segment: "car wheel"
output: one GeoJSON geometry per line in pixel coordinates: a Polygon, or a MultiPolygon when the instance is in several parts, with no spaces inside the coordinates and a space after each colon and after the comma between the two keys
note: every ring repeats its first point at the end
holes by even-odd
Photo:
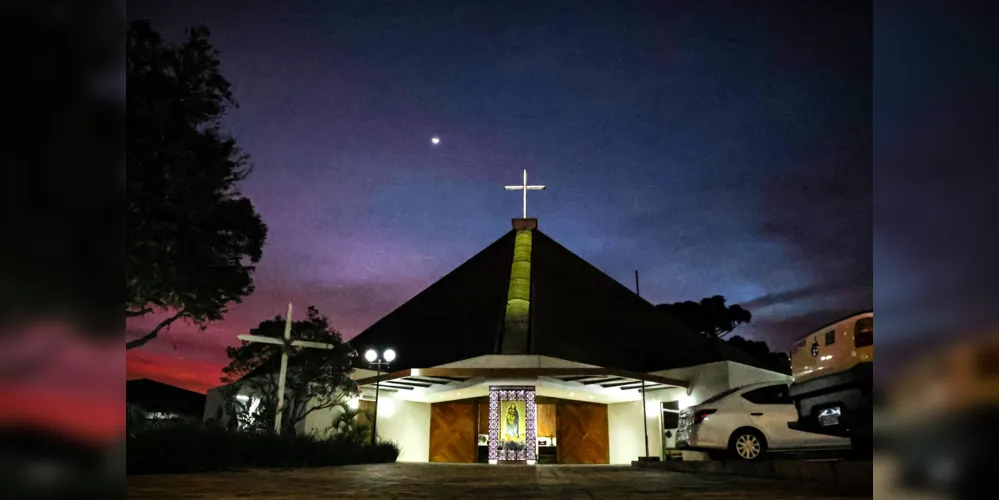
{"type": "Polygon", "coordinates": [[[729,447],[730,454],[735,458],[742,460],[757,460],[763,457],[767,449],[766,441],[761,433],[753,429],[739,429],[731,436],[729,447]]]}

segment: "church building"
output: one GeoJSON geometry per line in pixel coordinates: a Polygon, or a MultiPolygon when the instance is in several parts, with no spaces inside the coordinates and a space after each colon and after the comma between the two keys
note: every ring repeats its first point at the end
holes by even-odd
{"type": "MultiPolygon", "coordinates": [[[[540,231],[537,218],[514,218],[511,229],[490,245],[349,341],[359,351],[393,349],[397,355],[386,371],[376,374],[359,355],[353,376],[362,390],[359,406],[374,413],[375,390],[378,386],[377,437],[400,445],[399,461],[473,463],[627,464],[641,456],[671,455],[679,411],[730,388],[761,381],[789,381],[791,377],[759,367],[758,361],[726,343],[696,334],[540,231]]],[[[311,413],[304,423],[305,432],[329,428],[335,415],[329,411],[311,413]]],[[[221,395],[217,389],[209,390],[207,414],[213,412],[221,395]]],[[[686,451],[684,459],[700,459],[702,454],[686,451]]]]}

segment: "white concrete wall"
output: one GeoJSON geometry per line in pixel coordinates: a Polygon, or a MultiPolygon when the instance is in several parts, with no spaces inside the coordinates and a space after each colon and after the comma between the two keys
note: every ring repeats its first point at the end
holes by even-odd
{"type": "Polygon", "coordinates": [[[638,457],[645,455],[644,446],[644,436],[640,424],[642,417],[642,410],[641,401],[633,401],[633,402],[617,403],[608,404],[609,448],[609,464],[629,464],[638,457]]]}
{"type": "MultiPolygon", "coordinates": [[[[643,417],[641,400],[621,403],[608,404],[608,416],[611,464],[629,464],[638,457],[646,455],[645,444],[645,435],[641,425],[643,417]]],[[[661,406],[663,401],[680,401],[680,409],[690,405],[686,390],[681,387],[648,392],[645,399],[645,423],[648,434],[648,455],[663,458],[661,406]]]]}
{"type": "Polygon", "coordinates": [[[343,411],[342,407],[337,406],[330,408],[326,408],[314,411],[306,415],[302,425],[296,426],[296,433],[305,434],[305,433],[315,435],[321,437],[328,437],[331,432],[331,428],[336,417],[340,415],[343,411]]]}
{"type": "Polygon", "coordinates": [[[737,363],[729,362],[729,370],[730,386],[733,387],[755,383],[777,381],[789,383],[794,382],[791,376],[772,371],[737,363]]]}
{"type": "Polygon", "coordinates": [[[681,398],[681,409],[698,404],[702,401],[731,388],[760,382],[777,381],[791,382],[791,377],[783,374],[730,361],[718,362],[676,369],[653,372],[651,374],[680,379],[690,381],[690,386],[686,398],[681,398]]]}
{"type": "Polygon", "coordinates": [[[209,389],[206,393],[206,397],[205,408],[203,416],[203,421],[207,422],[209,420],[215,418],[218,411],[222,404],[223,397],[222,394],[222,390],[224,386],[209,389]]]}
{"type": "Polygon", "coordinates": [[[379,400],[377,416],[377,430],[379,439],[394,442],[400,447],[400,454],[397,461],[406,462],[429,462],[430,404],[381,396],[379,400]]]}
{"type": "Polygon", "coordinates": [[[686,380],[691,384],[685,394],[677,398],[681,400],[681,409],[694,405],[721,392],[730,388],[731,380],[729,374],[730,362],[724,361],[711,363],[675,369],[653,372],[651,374],[686,380]]]}
{"type": "MultiPolygon", "coordinates": [[[[608,404],[608,416],[611,464],[629,464],[638,457],[646,455],[645,444],[645,435],[641,425],[643,417],[642,400],[629,402],[608,404]]],[[[664,401],[680,401],[681,410],[690,404],[684,404],[689,399],[686,395],[686,389],[675,388],[649,392],[646,396],[645,405],[645,423],[648,434],[648,455],[663,458],[661,406],[664,401]]]]}
{"type": "MultiPolygon", "coordinates": [[[[227,390],[234,386],[238,388],[235,394],[260,397],[259,391],[255,391],[249,384],[245,384],[241,380],[233,383],[220,386],[210,389],[206,393],[206,399],[205,410],[203,416],[203,421],[207,421],[216,417],[216,413],[220,407],[223,407],[223,391],[227,390]]],[[[223,414],[222,418],[229,418],[223,414]]]]}

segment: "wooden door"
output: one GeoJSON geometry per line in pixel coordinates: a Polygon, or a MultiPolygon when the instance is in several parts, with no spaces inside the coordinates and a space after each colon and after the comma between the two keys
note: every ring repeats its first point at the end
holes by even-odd
{"type": "Polygon", "coordinates": [[[607,406],[603,404],[587,403],[575,403],[561,403],[557,405],[557,453],[558,463],[565,464],[609,464],[609,436],[607,406]]]}
{"type": "Polygon", "coordinates": [[[556,404],[537,404],[537,422],[536,433],[538,437],[546,437],[550,438],[556,436],[556,404]]]}
{"type": "Polygon", "coordinates": [[[474,463],[476,459],[477,446],[476,425],[476,405],[474,401],[431,403],[429,462],[466,463],[474,463]]]}
{"type": "Polygon", "coordinates": [[[478,419],[477,434],[489,434],[489,423],[488,398],[480,398],[478,402],[478,419]]]}

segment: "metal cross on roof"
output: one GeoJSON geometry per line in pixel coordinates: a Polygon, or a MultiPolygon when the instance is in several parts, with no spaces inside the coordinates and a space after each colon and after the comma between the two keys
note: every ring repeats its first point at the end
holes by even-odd
{"type": "Polygon", "coordinates": [[[545,190],[547,186],[541,185],[527,185],[527,170],[524,168],[523,175],[523,185],[505,186],[506,190],[523,190],[523,218],[527,219],[527,190],[545,190]]]}

